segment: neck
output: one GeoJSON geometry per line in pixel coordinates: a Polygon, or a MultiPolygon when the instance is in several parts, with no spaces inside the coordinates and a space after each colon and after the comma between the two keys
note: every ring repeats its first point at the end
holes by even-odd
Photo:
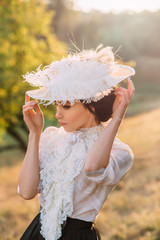
{"type": "Polygon", "coordinates": [[[90,114],[90,115],[87,122],[86,121],[86,125],[85,123],[81,128],[89,128],[94,127],[99,125],[100,124],[96,122],[95,117],[93,114],[90,114]]]}

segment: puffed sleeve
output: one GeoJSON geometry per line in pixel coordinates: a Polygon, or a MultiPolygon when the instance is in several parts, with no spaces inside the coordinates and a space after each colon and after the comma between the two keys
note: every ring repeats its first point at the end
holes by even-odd
{"type": "Polygon", "coordinates": [[[107,185],[115,185],[125,176],[132,166],[134,156],[132,151],[128,145],[123,143],[118,139],[116,138],[115,142],[114,142],[110,156],[110,159],[108,164],[106,168],[104,168],[91,172],[84,172],[84,173],[87,178],[88,179],[97,183],[101,183],[107,185]]]}

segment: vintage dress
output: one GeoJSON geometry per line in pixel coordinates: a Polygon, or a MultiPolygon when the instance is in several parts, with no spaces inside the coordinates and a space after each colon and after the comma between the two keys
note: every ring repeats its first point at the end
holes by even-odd
{"type": "Polygon", "coordinates": [[[63,128],[49,127],[42,133],[40,141],[39,153],[40,165],[40,179],[39,190],[40,194],[39,201],[41,206],[40,217],[41,225],[42,223],[41,232],[42,236],[47,240],[57,240],[61,235],[61,224],[66,220],[67,216],[87,221],[94,221],[100,210],[105,200],[114,187],[129,170],[132,166],[133,154],[129,146],[123,143],[117,138],[115,138],[112,149],[108,166],[104,169],[100,169],[94,172],[85,173],[83,169],[86,156],[93,144],[104,129],[103,125],[90,128],[85,128],[72,132],[65,132],[63,128]]]}

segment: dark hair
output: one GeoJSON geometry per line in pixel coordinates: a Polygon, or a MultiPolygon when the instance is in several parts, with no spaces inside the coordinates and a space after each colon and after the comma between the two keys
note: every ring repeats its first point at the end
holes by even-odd
{"type": "Polygon", "coordinates": [[[112,113],[113,105],[115,98],[114,90],[112,90],[110,94],[107,96],[105,96],[100,100],[96,102],[87,103],[83,103],[84,107],[88,109],[91,113],[95,115],[96,122],[98,123],[102,122],[106,122],[108,120],[112,117],[112,113]]]}

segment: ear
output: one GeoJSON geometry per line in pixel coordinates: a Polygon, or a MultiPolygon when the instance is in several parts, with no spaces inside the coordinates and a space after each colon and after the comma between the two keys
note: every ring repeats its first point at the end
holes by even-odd
{"type": "Polygon", "coordinates": [[[95,108],[92,106],[90,106],[92,111],[95,113],[95,108]]]}

